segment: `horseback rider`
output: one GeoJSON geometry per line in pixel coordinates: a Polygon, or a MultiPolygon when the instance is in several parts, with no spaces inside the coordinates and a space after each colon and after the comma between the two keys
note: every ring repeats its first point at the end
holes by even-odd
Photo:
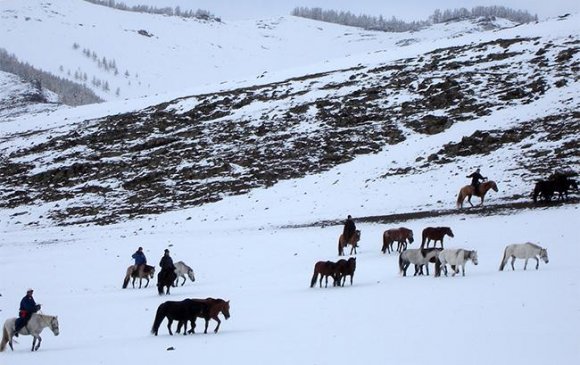
{"type": "Polygon", "coordinates": [[[19,316],[15,322],[14,336],[18,338],[18,333],[22,328],[26,326],[32,315],[40,310],[41,305],[36,303],[33,297],[33,289],[28,289],[26,295],[22,299],[20,303],[19,316]]]}
{"type": "Polygon", "coordinates": [[[350,240],[355,233],[356,229],[356,226],[351,216],[352,215],[348,215],[347,219],[344,224],[343,235],[345,242],[350,242],[350,240]]]}
{"type": "Polygon", "coordinates": [[[165,270],[174,271],[175,267],[172,258],[170,257],[170,253],[168,249],[164,249],[164,255],[161,259],[159,264],[161,268],[162,271],[167,271],[165,270]]]}
{"type": "Polygon", "coordinates": [[[132,257],[135,261],[133,268],[133,273],[135,273],[138,269],[139,276],[142,277],[144,276],[144,270],[146,263],[147,265],[147,260],[142,247],[139,247],[137,251],[132,255],[132,257]]]}
{"type": "Polygon", "coordinates": [[[481,183],[479,180],[484,181],[488,179],[480,174],[480,169],[478,168],[477,167],[476,171],[466,177],[472,179],[471,184],[471,186],[473,186],[475,195],[479,196],[480,192],[479,191],[479,187],[481,183]]]}

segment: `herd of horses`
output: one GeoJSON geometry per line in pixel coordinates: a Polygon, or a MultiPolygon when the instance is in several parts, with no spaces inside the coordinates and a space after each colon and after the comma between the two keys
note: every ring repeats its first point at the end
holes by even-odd
{"type": "MultiPolygon", "coordinates": [[[[414,243],[413,230],[403,227],[387,229],[383,234],[383,242],[381,250],[382,254],[394,252],[394,243],[397,243],[398,260],[400,274],[405,276],[410,265],[414,265],[414,276],[429,275],[429,264],[433,263],[435,267],[434,276],[440,276],[442,272],[447,276],[447,264],[453,271],[453,276],[459,273],[459,269],[465,277],[465,264],[470,260],[474,265],[478,264],[477,252],[473,250],[459,249],[444,249],[443,244],[444,236],[455,237],[450,227],[426,227],[422,232],[421,246],[417,249],[408,249],[408,245],[414,243]],[[428,246],[433,240],[433,247],[428,246]],[[439,241],[441,247],[436,247],[439,241]]],[[[195,333],[196,319],[202,317],[205,321],[204,333],[207,333],[209,321],[213,318],[217,323],[214,333],[218,332],[221,323],[219,313],[229,320],[230,314],[229,301],[218,298],[195,299],[191,298],[180,301],[166,301],[158,306],[151,333],[157,336],[162,320],[167,319],[168,334],[173,335],[171,327],[174,320],[178,322],[177,333],[190,334],[195,333]],[[190,322],[190,331],[186,329],[190,322]]],[[[348,276],[352,286],[356,265],[356,257],[335,261],[318,261],[315,265],[310,287],[314,287],[318,281],[321,288],[323,279],[328,288],[328,277],[332,278],[334,286],[344,286],[348,276]]],[[[578,189],[577,183],[567,175],[556,173],[546,180],[541,180],[536,183],[532,195],[534,202],[541,198],[549,203],[557,192],[559,200],[568,199],[568,192],[571,188],[578,189]]],[[[514,263],[516,258],[525,260],[524,270],[526,270],[529,259],[536,259],[536,271],[540,261],[549,262],[546,249],[536,244],[527,242],[522,244],[514,244],[506,246],[499,269],[501,272],[511,258],[511,268],[515,270],[514,263]]],[[[38,351],[42,340],[40,334],[44,328],[49,328],[55,335],[59,334],[58,317],[39,313],[35,313],[19,334],[33,336],[31,351],[38,351]]],[[[182,261],[177,261],[175,271],[161,271],[157,277],[158,281],[157,285],[159,294],[170,294],[170,288],[179,286],[179,279],[183,278],[182,287],[187,280],[186,275],[193,282],[195,278],[193,270],[182,261]]],[[[483,204],[486,193],[490,190],[498,191],[497,184],[493,181],[486,181],[479,185],[477,192],[471,184],[461,188],[457,200],[457,207],[462,208],[465,198],[472,207],[471,196],[478,196],[483,204]]],[[[131,280],[134,289],[137,278],[141,289],[143,278],[147,289],[150,280],[155,277],[155,267],[146,265],[143,270],[135,270],[132,264],[127,270],[122,286],[125,290],[131,280]]],[[[4,323],[0,345],[0,351],[4,351],[7,345],[13,350],[14,329],[16,318],[9,318],[4,323]]],[[[356,230],[354,235],[347,241],[341,234],[338,241],[338,254],[343,257],[346,246],[351,246],[350,255],[357,254],[357,249],[361,236],[360,230],[356,230]]]]}
{"type": "MultiPolygon", "coordinates": [[[[218,332],[221,322],[218,315],[221,313],[228,320],[230,316],[229,309],[229,302],[220,298],[213,298],[209,297],[204,299],[189,298],[182,301],[167,301],[159,305],[156,314],[152,328],[151,333],[157,336],[159,328],[163,320],[167,318],[167,326],[169,334],[173,335],[171,328],[173,321],[178,321],[177,333],[180,333],[182,326],[184,335],[194,333],[196,318],[205,318],[205,328],[204,333],[206,333],[210,319],[216,320],[217,324],[214,333],[218,332]],[[188,321],[191,325],[191,329],[187,332],[187,327],[188,321]]],[[[195,277],[193,269],[182,261],[177,261],[174,265],[176,270],[161,270],[157,276],[157,287],[159,295],[170,295],[170,288],[179,286],[180,278],[183,279],[181,286],[187,281],[187,277],[193,282],[195,282],[195,277]]],[[[135,289],[135,281],[139,278],[139,288],[142,288],[142,280],[146,279],[145,288],[147,288],[150,279],[153,279],[155,274],[155,266],[146,265],[142,270],[136,270],[133,265],[127,267],[125,278],[123,282],[123,289],[127,288],[129,282],[132,278],[132,285],[135,289]]]]}
{"type": "MultiPolygon", "coordinates": [[[[468,261],[478,266],[478,258],[477,251],[465,249],[444,249],[444,236],[455,237],[451,227],[427,227],[423,229],[420,248],[414,249],[407,248],[414,242],[413,230],[405,227],[387,229],[383,234],[383,242],[381,250],[382,254],[394,252],[394,242],[398,243],[396,250],[399,254],[398,261],[399,271],[402,276],[406,276],[409,265],[414,265],[414,276],[429,275],[429,263],[434,264],[434,276],[448,275],[447,264],[452,270],[452,277],[460,272],[465,277],[465,266],[468,261]],[[433,247],[429,246],[433,241],[433,247]]],[[[356,266],[356,258],[351,257],[347,260],[343,258],[336,262],[330,261],[318,261],[315,265],[310,287],[314,287],[318,280],[320,288],[324,279],[326,288],[330,277],[333,281],[332,286],[344,286],[346,277],[350,275],[350,281],[352,286],[354,273],[356,266]]],[[[499,270],[502,271],[511,257],[511,269],[515,270],[514,263],[517,258],[525,260],[524,270],[526,270],[529,259],[536,259],[536,270],[538,269],[540,260],[549,263],[546,249],[536,244],[528,242],[521,244],[514,244],[506,246],[499,270]]],[[[358,229],[352,239],[347,242],[341,234],[338,241],[339,256],[344,256],[344,247],[352,244],[351,255],[356,252],[361,234],[358,229]]]]}

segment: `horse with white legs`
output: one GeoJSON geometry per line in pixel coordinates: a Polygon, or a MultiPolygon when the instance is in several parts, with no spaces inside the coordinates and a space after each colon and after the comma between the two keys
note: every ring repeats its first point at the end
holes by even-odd
{"type": "Polygon", "coordinates": [[[179,282],[179,278],[183,278],[183,281],[181,285],[182,286],[184,285],[187,279],[186,278],[186,274],[192,282],[195,282],[195,278],[193,269],[187,265],[182,261],[179,261],[174,264],[175,268],[175,272],[177,276],[174,286],[178,286],[179,282]]]}
{"type": "MultiPolygon", "coordinates": [[[[19,330],[18,335],[29,335],[33,336],[33,339],[31,351],[37,351],[39,348],[42,341],[40,334],[44,328],[49,327],[55,336],[59,336],[59,325],[57,316],[46,315],[38,313],[33,313],[26,326],[19,330]]],[[[7,343],[13,351],[13,340],[16,318],[10,318],[5,321],[3,328],[3,335],[0,344],[0,352],[5,350],[7,343]]]]}
{"type": "Polygon", "coordinates": [[[549,262],[547,251],[548,250],[538,245],[533,243],[528,242],[521,244],[513,244],[506,246],[502,260],[499,270],[502,271],[510,257],[512,258],[511,262],[512,270],[515,270],[514,263],[516,258],[525,259],[524,270],[526,270],[528,261],[531,257],[536,260],[536,271],[539,267],[539,259],[542,259],[545,263],[549,262]]]}
{"type": "Polygon", "coordinates": [[[433,250],[411,249],[407,249],[399,254],[399,265],[400,273],[404,276],[406,276],[406,271],[411,264],[415,264],[415,271],[414,276],[421,275],[423,274],[422,269],[423,266],[426,266],[426,275],[429,275],[428,264],[430,261],[438,256],[440,250],[433,250]]]}
{"type": "Polygon", "coordinates": [[[455,268],[452,276],[454,276],[459,272],[459,268],[461,265],[462,272],[462,276],[465,276],[465,265],[467,261],[472,261],[474,265],[478,265],[477,251],[473,250],[457,249],[443,249],[439,254],[439,259],[444,272],[447,277],[447,269],[446,264],[455,265],[455,268]]]}

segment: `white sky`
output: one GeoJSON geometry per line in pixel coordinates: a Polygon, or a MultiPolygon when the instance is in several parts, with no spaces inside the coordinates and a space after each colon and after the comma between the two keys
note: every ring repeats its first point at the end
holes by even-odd
{"type": "Polygon", "coordinates": [[[397,1],[389,0],[295,0],[291,1],[285,0],[246,0],[242,1],[222,0],[118,0],[129,5],[142,4],[152,5],[157,7],[178,5],[185,9],[204,9],[225,20],[263,18],[281,15],[288,15],[291,10],[298,6],[319,7],[324,9],[345,10],[358,14],[381,15],[388,17],[394,16],[400,19],[409,20],[424,20],[436,9],[451,9],[464,7],[469,8],[480,5],[485,6],[498,5],[520,10],[526,10],[533,14],[537,14],[540,19],[557,16],[569,12],[573,13],[580,12],[580,0],[562,0],[540,1],[518,0],[491,1],[487,0],[452,0],[436,1],[414,0],[397,1]]]}

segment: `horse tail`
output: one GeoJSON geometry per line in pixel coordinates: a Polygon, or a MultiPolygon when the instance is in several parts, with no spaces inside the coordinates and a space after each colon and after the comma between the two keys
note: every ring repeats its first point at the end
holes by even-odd
{"type": "Polygon", "coordinates": [[[2,352],[5,350],[6,346],[9,341],[9,334],[6,325],[4,325],[3,328],[3,334],[2,339],[0,343],[0,352],[2,352]]]}
{"type": "Polygon", "coordinates": [[[399,266],[399,273],[402,274],[404,270],[404,263],[403,254],[402,252],[399,256],[398,262],[399,266]]]}
{"type": "Polygon", "coordinates": [[[122,289],[126,289],[130,280],[130,275],[127,275],[124,280],[123,283],[122,289]]]}
{"type": "Polygon", "coordinates": [[[503,271],[504,268],[507,260],[506,261],[507,253],[507,246],[504,250],[504,255],[503,253],[502,261],[499,268],[499,271],[503,271]]]}
{"type": "Polygon", "coordinates": [[[311,288],[315,286],[317,280],[318,274],[316,270],[316,267],[315,269],[311,280],[311,284],[310,286],[311,288]]]}
{"type": "Polygon", "coordinates": [[[459,191],[456,204],[457,208],[461,208],[463,203],[464,197],[464,196],[462,192],[463,189],[459,189],[461,190],[459,191]]]}
{"type": "Polygon", "coordinates": [[[162,303],[158,308],[156,314],[153,325],[151,331],[151,333],[157,335],[157,333],[161,323],[165,317],[165,313],[164,315],[166,303],[162,303]]]}

